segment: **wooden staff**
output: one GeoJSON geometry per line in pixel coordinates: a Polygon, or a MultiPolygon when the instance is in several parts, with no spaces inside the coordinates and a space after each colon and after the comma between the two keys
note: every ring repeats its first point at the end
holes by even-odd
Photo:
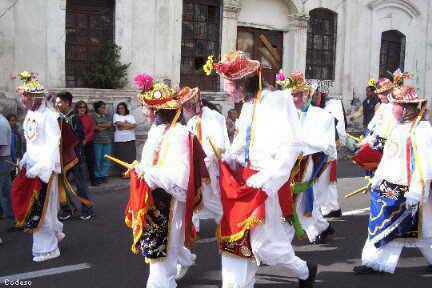
{"type": "Polygon", "coordinates": [[[361,141],[363,139],[354,136],[348,133],[346,133],[348,137],[356,141],[357,143],[361,141]]]}
{"type": "Polygon", "coordinates": [[[123,167],[129,169],[133,169],[135,165],[131,164],[130,164],[119,159],[106,154],[105,153],[104,157],[123,167]]]}
{"type": "Polygon", "coordinates": [[[369,176],[365,177],[365,178],[368,182],[368,184],[367,185],[355,190],[352,192],[345,195],[345,198],[349,198],[356,195],[360,193],[366,194],[369,189],[371,185],[372,184],[369,176]]]}
{"type": "Polygon", "coordinates": [[[220,150],[214,143],[210,138],[210,137],[207,136],[207,140],[212,148],[214,152],[217,159],[220,160],[221,158],[221,152],[220,150]]]}

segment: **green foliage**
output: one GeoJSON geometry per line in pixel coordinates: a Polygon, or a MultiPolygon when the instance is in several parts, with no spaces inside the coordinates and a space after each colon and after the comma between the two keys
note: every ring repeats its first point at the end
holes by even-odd
{"type": "Polygon", "coordinates": [[[131,63],[125,64],[120,63],[120,52],[121,48],[115,44],[106,44],[92,53],[88,69],[82,74],[87,87],[105,89],[114,89],[123,88],[127,82],[127,70],[131,63]]]}

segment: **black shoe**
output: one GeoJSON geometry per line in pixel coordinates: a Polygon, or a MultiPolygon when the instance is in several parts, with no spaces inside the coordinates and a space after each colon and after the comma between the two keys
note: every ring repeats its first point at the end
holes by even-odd
{"type": "Polygon", "coordinates": [[[96,184],[99,185],[103,183],[102,178],[97,178],[95,181],[96,184]]]}
{"type": "Polygon", "coordinates": [[[22,231],[25,229],[22,227],[18,227],[15,225],[10,227],[6,230],[8,233],[19,232],[17,231],[22,231]]]}
{"type": "Polygon", "coordinates": [[[325,231],[321,232],[321,234],[316,237],[315,241],[312,242],[312,244],[321,244],[325,243],[326,238],[330,235],[332,235],[336,232],[335,231],[334,227],[332,223],[329,223],[329,225],[327,229],[325,231]]]}
{"type": "Polygon", "coordinates": [[[92,181],[91,181],[90,185],[91,183],[91,186],[98,186],[100,183],[96,180],[92,181]]]}
{"type": "Polygon", "coordinates": [[[337,210],[331,212],[324,216],[326,218],[338,218],[342,216],[342,214],[341,209],[337,210]]]}
{"type": "Polygon", "coordinates": [[[353,268],[353,272],[357,275],[365,275],[370,274],[379,273],[379,271],[377,271],[370,267],[365,265],[359,265],[361,266],[356,266],[353,268]]]}
{"type": "Polygon", "coordinates": [[[87,207],[85,208],[83,207],[81,212],[80,219],[85,221],[89,220],[95,216],[95,214],[93,208],[94,207],[87,207]]]}
{"type": "Polygon", "coordinates": [[[428,265],[426,268],[426,272],[428,273],[432,273],[432,265],[428,265]]]}
{"type": "Polygon", "coordinates": [[[299,279],[299,288],[313,288],[315,280],[317,274],[318,268],[316,264],[308,263],[307,262],[307,266],[309,271],[309,277],[305,280],[303,280],[299,279]]]}
{"type": "Polygon", "coordinates": [[[102,177],[102,182],[104,183],[108,183],[108,181],[107,177],[102,177]]]}
{"type": "Polygon", "coordinates": [[[70,210],[61,210],[58,216],[59,220],[64,221],[65,221],[71,218],[72,216],[72,214],[70,210]]]}

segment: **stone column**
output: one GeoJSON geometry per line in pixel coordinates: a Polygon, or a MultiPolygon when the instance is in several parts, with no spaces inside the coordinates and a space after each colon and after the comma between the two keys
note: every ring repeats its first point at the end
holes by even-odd
{"type": "MultiPolygon", "coordinates": [[[[222,31],[221,44],[221,57],[232,51],[236,49],[237,43],[237,30],[238,16],[241,9],[241,5],[239,0],[224,0],[223,3],[222,31]]],[[[224,80],[220,81],[221,86],[221,90],[223,90],[223,81],[224,80]]]]}
{"type": "Polygon", "coordinates": [[[284,45],[283,62],[283,70],[287,73],[294,71],[301,71],[305,72],[306,61],[307,29],[308,21],[309,17],[304,14],[294,14],[288,16],[291,22],[290,27],[288,32],[284,33],[284,40],[283,47],[284,45]]]}
{"type": "Polygon", "coordinates": [[[65,87],[65,65],[65,61],[66,27],[66,0],[57,0],[53,1],[46,1],[46,14],[47,18],[46,23],[46,60],[46,81],[45,85],[49,87],[65,87]]]}

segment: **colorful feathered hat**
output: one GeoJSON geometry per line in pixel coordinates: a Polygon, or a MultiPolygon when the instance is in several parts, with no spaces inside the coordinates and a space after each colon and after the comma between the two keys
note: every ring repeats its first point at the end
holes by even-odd
{"type": "Polygon", "coordinates": [[[149,74],[144,73],[138,74],[135,78],[135,83],[137,87],[140,91],[137,96],[142,103],[148,107],[156,109],[177,109],[181,107],[180,103],[177,99],[177,89],[172,88],[162,82],[158,82],[154,83],[152,78],[149,74]]]}
{"type": "Polygon", "coordinates": [[[414,74],[410,72],[401,72],[400,68],[399,68],[392,73],[389,71],[386,72],[387,76],[388,74],[388,78],[381,78],[378,83],[376,93],[379,94],[383,94],[387,92],[388,92],[395,87],[397,87],[403,85],[405,79],[409,79],[414,77],[414,74]]]}
{"type": "Polygon", "coordinates": [[[178,100],[182,105],[187,102],[193,99],[198,99],[200,96],[200,90],[198,87],[192,88],[185,86],[178,92],[177,97],[178,100]]]}
{"type": "Polygon", "coordinates": [[[211,74],[213,70],[218,74],[224,78],[233,81],[241,79],[250,75],[254,73],[258,73],[261,66],[260,62],[256,60],[252,60],[247,57],[244,52],[240,51],[233,51],[225,56],[224,60],[214,63],[213,56],[209,56],[207,62],[203,68],[207,75],[211,74]]]}
{"type": "Polygon", "coordinates": [[[393,103],[406,104],[411,104],[422,103],[426,101],[426,99],[417,95],[415,87],[410,85],[402,85],[397,87],[393,88],[391,95],[391,98],[393,103]]]}
{"type": "Polygon", "coordinates": [[[44,86],[38,81],[37,76],[37,74],[32,72],[31,72],[24,71],[19,74],[18,73],[18,77],[22,82],[23,80],[23,84],[16,88],[17,93],[33,95],[36,97],[45,97],[43,96],[49,92],[44,88],[44,86]]]}
{"type": "Polygon", "coordinates": [[[276,76],[276,83],[279,85],[284,89],[291,89],[291,93],[293,94],[300,93],[300,92],[304,95],[312,95],[314,92],[314,88],[308,84],[305,80],[303,72],[299,71],[293,72],[287,78],[285,75],[281,70],[276,76]]]}

